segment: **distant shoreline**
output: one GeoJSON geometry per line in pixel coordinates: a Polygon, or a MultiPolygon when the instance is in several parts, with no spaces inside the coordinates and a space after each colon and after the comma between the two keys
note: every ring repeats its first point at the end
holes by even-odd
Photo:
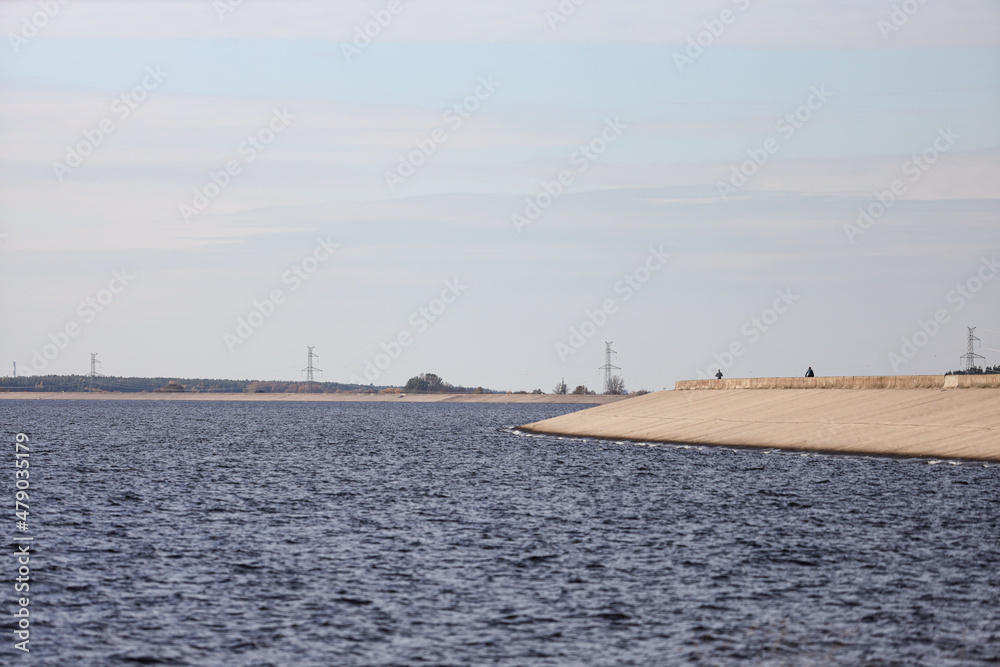
{"type": "Polygon", "coordinates": [[[242,393],[134,392],[51,392],[32,391],[28,392],[0,392],[0,400],[43,400],[168,401],[276,402],[344,402],[443,403],[518,404],[560,404],[601,405],[627,399],[629,396],[597,395],[513,394],[426,394],[406,393],[396,394],[302,393],[290,394],[268,393],[242,393]]]}

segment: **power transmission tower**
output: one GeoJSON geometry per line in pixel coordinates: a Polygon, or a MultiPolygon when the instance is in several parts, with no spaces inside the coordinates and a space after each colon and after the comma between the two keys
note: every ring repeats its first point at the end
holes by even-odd
{"type": "Polygon", "coordinates": [[[620,370],[622,368],[612,365],[612,354],[618,354],[611,348],[612,342],[606,342],[606,358],[605,365],[598,370],[604,370],[604,393],[609,394],[615,389],[612,385],[613,370],[620,370]]]}
{"type": "Polygon", "coordinates": [[[968,327],[968,344],[967,353],[961,357],[965,362],[965,369],[967,372],[977,367],[976,359],[981,359],[985,361],[985,357],[974,352],[974,347],[976,342],[981,342],[979,338],[974,335],[975,327],[968,327]]]}
{"type": "Polygon", "coordinates": [[[314,367],[313,363],[313,359],[319,356],[313,353],[314,347],[307,347],[308,353],[308,358],[307,367],[302,371],[306,372],[306,381],[310,383],[314,382],[314,371],[318,371],[322,373],[322,370],[314,367]]]}
{"type": "Polygon", "coordinates": [[[102,363],[96,359],[98,353],[91,353],[91,360],[89,378],[90,378],[89,387],[92,391],[93,387],[93,382],[95,378],[101,376],[96,370],[97,365],[102,363]]]}

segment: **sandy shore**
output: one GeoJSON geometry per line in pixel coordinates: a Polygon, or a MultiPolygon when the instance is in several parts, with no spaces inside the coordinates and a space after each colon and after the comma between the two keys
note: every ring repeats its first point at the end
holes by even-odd
{"type": "Polygon", "coordinates": [[[874,387],[909,387],[913,378],[881,378],[859,383],[859,378],[845,378],[839,383],[830,378],[815,378],[814,387],[797,388],[805,378],[774,378],[740,382],[732,379],[728,388],[712,380],[678,384],[677,389],[634,398],[624,403],[601,406],[523,426],[524,431],[547,434],[640,441],[775,448],[831,452],[1000,461],[1000,385],[993,379],[964,381],[969,389],[952,380],[946,389],[945,378],[936,376],[936,381],[917,380],[918,388],[838,388],[862,385],[874,387]],[[928,388],[927,382],[941,388],[928,388]]]}
{"type": "Polygon", "coordinates": [[[145,392],[129,393],[107,392],[0,392],[0,400],[103,400],[126,401],[216,401],[267,402],[382,402],[405,403],[481,403],[504,404],[563,404],[602,405],[629,398],[624,396],[584,395],[512,394],[300,394],[263,393],[259,394],[235,393],[165,393],[145,392]]]}

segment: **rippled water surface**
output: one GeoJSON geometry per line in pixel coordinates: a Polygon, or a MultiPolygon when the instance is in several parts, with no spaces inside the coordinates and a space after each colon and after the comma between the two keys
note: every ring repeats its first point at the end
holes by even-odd
{"type": "MultiPolygon", "coordinates": [[[[8,615],[0,662],[57,665],[174,664],[209,665],[729,665],[968,665],[1000,662],[1000,466],[628,444],[520,436],[503,428],[569,412],[577,406],[365,404],[35,402],[3,401],[0,416],[12,469],[14,433],[26,430],[32,437],[32,520],[38,553],[33,559],[31,656],[15,655],[8,615]]],[[[13,609],[15,565],[5,565],[4,609],[13,609]]],[[[11,475],[5,493],[13,507],[11,475]]]]}

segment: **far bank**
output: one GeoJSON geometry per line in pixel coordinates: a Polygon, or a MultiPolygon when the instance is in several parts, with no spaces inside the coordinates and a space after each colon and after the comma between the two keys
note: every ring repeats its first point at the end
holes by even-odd
{"type": "Polygon", "coordinates": [[[441,403],[518,404],[556,404],[603,405],[627,399],[628,396],[556,394],[451,394],[439,393],[361,394],[339,393],[228,393],[146,392],[0,392],[0,400],[64,400],[119,401],[173,401],[272,402],[342,402],[441,403]]]}

